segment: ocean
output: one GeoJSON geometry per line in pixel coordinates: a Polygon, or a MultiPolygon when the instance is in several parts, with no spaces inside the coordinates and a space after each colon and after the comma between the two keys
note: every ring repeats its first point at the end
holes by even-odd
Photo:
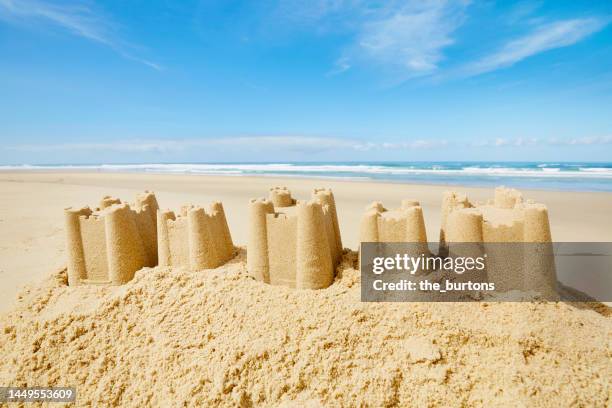
{"type": "Polygon", "coordinates": [[[571,191],[603,191],[612,192],[612,162],[604,163],[572,162],[284,162],[280,163],[177,163],[64,165],[60,164],[0,166],[0,171],[21,170],[77,170],[119,172],[130,172],[246,176],[302,177],[380,181],[403,183],[458,185],[488,187],[502,185],[520,188],[571,191]]]}

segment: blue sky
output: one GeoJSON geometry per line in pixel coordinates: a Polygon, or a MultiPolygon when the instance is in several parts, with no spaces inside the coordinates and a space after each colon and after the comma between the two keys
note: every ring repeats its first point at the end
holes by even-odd
{"type": "Polygon", "coordinates": [[[612,2],[534,1],[344,1],[340,0],[214,1],[80,1],[0,0],[0,163],[178,162],[183,161],[471,160],[609,161],[612,156],[612,2]]]}

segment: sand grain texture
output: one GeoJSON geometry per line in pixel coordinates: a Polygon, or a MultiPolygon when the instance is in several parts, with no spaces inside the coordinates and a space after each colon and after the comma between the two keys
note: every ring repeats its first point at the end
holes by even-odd
{"type": "Polygon", "coordinates": [[[132,281],[121,287],[67,287],[64,271],[23,292],[17,308],[0,321],[0,347],[6,354],[0,363],[0,383],[14,385],[77,385],[79,406],[110,404],[125,406],[296,406],[426,406],[605,406],[610,403],[611,353],[612,325],[609,318],[592,310],[557,303],[369,304],[359,302],[359,274],[354,268],[356,254],[344,254],[340,275],[331,287],[320,291],[298,290],[259,283],[246,274],[244,249],[238,257],[222,268],[200,272],[174,271],[160,267],[139,271],[132,281]]]}

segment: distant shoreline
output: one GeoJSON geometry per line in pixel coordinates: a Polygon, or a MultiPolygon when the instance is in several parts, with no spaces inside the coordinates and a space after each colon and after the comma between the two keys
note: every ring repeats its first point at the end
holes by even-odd
{"type": "Polygon", "coordinates": [[[244,176],[290,178],[325,180],[383,182],[398,184],[408,184],[481,187],[488,188],[500,185],[531,190],[591,192],[612,192],[612,163],[594,162],[309,162],[287,162],[280,163],[158,163],[136,164],[30,165],[0,165],[0,173],[15,172],[73,172],[149,174],[176,174],[214,176],[244,176]]]}

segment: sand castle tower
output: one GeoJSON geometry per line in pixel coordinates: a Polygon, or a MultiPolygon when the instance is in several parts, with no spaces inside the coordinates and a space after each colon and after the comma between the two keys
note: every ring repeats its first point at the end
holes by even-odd
{"type": "Polygon", "coordinates": [[[250,274],[258,280],[275,285],[282,285],[296,288],[317,289],[328,287],[333,281],[336,267],[342,257],[342,246],[334,197],[330,189],[315,189],[312,194],[312,199],[308,201],[295,201],[286,187],[276,187],[269,190],[269,199],[252,199],[249,204],[250,216],[250,224],[247,257],[247,266],[250,274]]]}
{"type": "Polygon", "coordinates": [[[68,268],[68,279],[71,286],[86,283],[102,283],[123,284],[132,279],[135,272],[144,267],[152,267],[157,265],[157,238],[156,215],[158,205],[154,193],[146,192],[136,197],[136,202],[130,206],[116,198],[106,196],[101,201],[99,207],[93,210],[88,207],[78,209],[70,208],[65,209],[65,219],[67,238],[68,268]]]}
{"type": "Polygon", "coordinates": [[[495,190],[494,199],[485,204],[475,204],[470,202],[466,196],[452,192],[445,194],[442,207],[442,221],[440,239],[440,252],[452,256],[475,256],[478,251],[487,253],[487,275],[489,280],[496,283],[497,291],[517,289],[522,290],[535,290],[542,293],[549,299],[554,298],[556,294],[556,275],[552,253],[551,236],[547,209],[545,205],[529,201],[524,201],[521,193],[516,190],[499,187],[495,190]],[[466,245],[466,243],[484,243],[479,250],[477,245],[466,245]]]}
{"type": "Polygon", "coordinates": [[[374,202],[366,208],[366,212],[362,218],[360,228],[360,242],[396,242],[427,243],[427,238],[422,209],[418,201],[410,199],[406,199],[401,202],[401,207],[395,210],[388,211],[380,202],[374,202]]]}
{"type": "Polygon", "coordinates": [[[157,216],[159,259],[159,265],[166,266],[181,267],[193,271],[216,268],[231,259],[234,254],[234,248],[223,207],[220,202],[214,202],[207,211],[201,207],[190,205],[182,207],[178,216],[171,210],[158,211],[157,216]]]}
{"type": "MultiPolygon", "coordinates": [[[[418,257],[422,255],[426,255],[430,253],[427,244],[427,238],[422,208],[417,200],[410,199],[402,200],[400,208],[393,210],[387,210],[381,202],[373,202],[366,208],[366,212],[362,217],[360,227],[360,242],[364,243],[371,242],[404,243],[408,244],[403,247],[408,255],[418,257]]],[[[396,248],[390,247],[378,247],[377,251],[380,251],[379,256],[386,256],[391,254],[385,254],[385,249],[393,253],[396,248]]],[[[359,260],[361,268],[361,255],[359,260]]]]}
{"type": "Polygon", "coordinates": [[[442,207],[441,245],[450,241],[461,242],[551,242],[551,236],[547,209],[545,205],[530,201],[524,201],[522,195],[518,190],[499,187],[495,189],[494,199],[485,204],[472,204],[465,195],[452,192],[447,192],[444,197],[442,207]]]}

